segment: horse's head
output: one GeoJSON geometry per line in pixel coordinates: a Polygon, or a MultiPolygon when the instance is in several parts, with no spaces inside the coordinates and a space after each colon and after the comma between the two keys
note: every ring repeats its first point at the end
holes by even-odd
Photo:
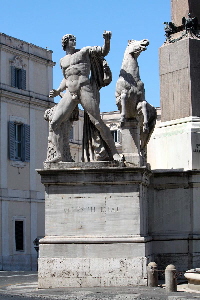
{"type": "Polygon", "coordinates": [[[128,53],[132,55],[133,57],[137,58],[140,54],[141,52],[146,50],[148,45],[149,45],[149,40],[145,39],[139,41],[135,40],[129,40],[128,43],[127,49],[128,53]]]}

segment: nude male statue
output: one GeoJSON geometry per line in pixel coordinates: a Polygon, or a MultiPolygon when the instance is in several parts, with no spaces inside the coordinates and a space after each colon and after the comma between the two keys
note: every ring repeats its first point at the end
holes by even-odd
{"type": "Polygon", "coordinates": [[[95,96],[89,77],[91,69],[90,54],[95,52],[99,54],[103,57],[109,53],[110,47],[111,32],[105,31],[103,35],[105,42],[103,47],[97,46],[92,47],[88,46],[81,49],[75,49],[76,44],[76,40],[75,36],[68,34],[63,36],[62,43],[63,50],[66,51],[66,56],[60,59],[60,64],[64,77],[60,85],[57,90],[51,90],[49,96],[54,97],[58,95],[63,91],[66,90],[64,95],[58,104],[55,113],[51,122],[51,127],[54,132],[60,125],[63,121],[68,120],[77,104],[80,103],[89,116],[91,121],[99,131],[103,139],[110,149],[114,160],[120,161],[121,158],[116,149],[113,138],[109,129],[102,120],[100,116],[100,112],[98,102],[95,96]]]}

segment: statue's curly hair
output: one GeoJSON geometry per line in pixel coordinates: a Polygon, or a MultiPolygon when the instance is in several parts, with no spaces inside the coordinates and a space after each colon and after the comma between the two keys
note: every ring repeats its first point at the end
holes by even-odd
{"type": "Polygon", "coordinates": [[[67,34],[63,36],[61,42],[62,42],[62,46],[63,46],[67,43],[70,38],[74,38],[76,41],[76,37],[74,35],[70,34],[67,34]]]}

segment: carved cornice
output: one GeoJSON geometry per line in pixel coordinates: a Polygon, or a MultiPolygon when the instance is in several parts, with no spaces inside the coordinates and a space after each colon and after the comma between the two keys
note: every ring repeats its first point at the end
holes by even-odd
{"type": "Polygon", "coordinates": [[[118,130],[120,128],[120,124],[118,123],[111,123],[106,125],[112,130],[118,130]]]}
{"type": "Polygon", "coordinates": [[[40,95],[36,95],[35,93],[26,91],[26,95],[19,94],[6,90],[4,90],[0,89],[0,95],[1,101],[10,102],[12,103],[14,101],[20,103],[21,106],[29,106],[31,105],[40,107],[45,109],[50,107],[55,104],[53,103],[55,102],[49,101],[49,98],[44,96],[43,96],[41,100],[40,95]],[[43,98],[45,97],[45,99],[43,98]]]}
{"type": "MultiPolygon", "coordinates": [[[[47,50],[45,49],[43,48],[34,44],[30,43],[27,42],[22,40],[8,35],[4,33],[0,33],[0,37],[3,36],[1,37],[5,37],[6,41],[7,40],[13,41],[12,40],[18,43],[18,47],[23,47],[24,45],[28,45],[28,46],[43,50],[47,50]]],[[[52,53],[53,52],[52,50],[48,50],[48,51],[52,53]]]]}
{"type": "Polygon", "coordinates": [[[56,65],[56,63],[49,59],[30,53],[29,52],[18,49],[15,48],[4,44],[0,43],[0,50],[2,50],[8,53],[15,55],[20,56],[27,59],[30,59],[36,62],[47,65],[52,67],[56,65]]]}
{"type": "Polygon", "coordinates": [[[9,61],[11,65],[19,69],[22,69],[26,67],[27,65],[23,63],[23,60],[21,56],[15,56],[14,59],[9,61]]]}

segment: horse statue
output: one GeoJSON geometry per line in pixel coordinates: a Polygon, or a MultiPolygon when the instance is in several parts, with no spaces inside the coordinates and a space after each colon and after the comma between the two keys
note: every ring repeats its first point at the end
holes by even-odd
{"type": "Polygon", "coordinates": [[[146,39],[144,39],[139,41],[135,40],[129,40],[124,55],[120,72],[119,78],[116,84],[116,90],[115,94],[116,98],[116,103],[121,114],[121,123],[122,129],[124,124],[127,120],[131,120],[136,119],[139,125],[140,139],[140,153],[144,152],[147,144],[155,126],[157,114],[156,113],[156,109],[145,100],[145,92],[144,85],[140,78],[139,72],[139,68],[137,60],[141,52],[145,51],[150,42],[146,39]]]}

